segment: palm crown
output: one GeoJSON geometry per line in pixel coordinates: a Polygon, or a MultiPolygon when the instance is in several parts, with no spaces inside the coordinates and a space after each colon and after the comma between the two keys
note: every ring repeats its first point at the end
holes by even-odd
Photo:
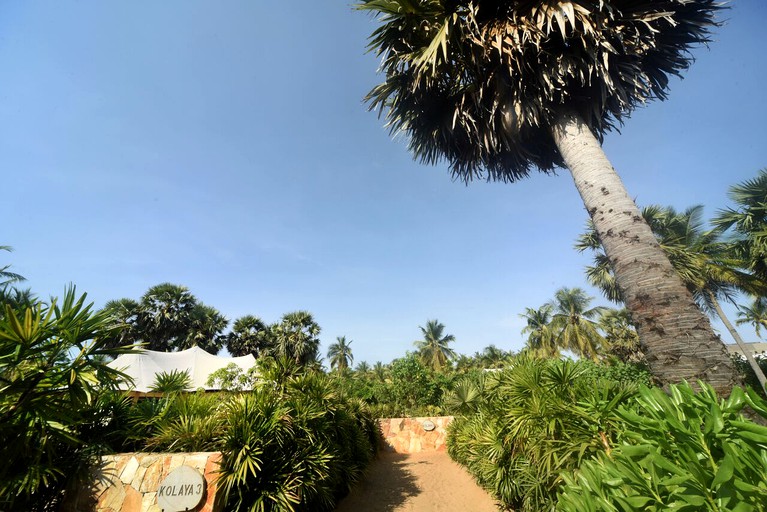
{"type": "Polygon", "coordinates": [[[712,0],[436,0],[364,0],[357,7],[381,14],[383,25],[372,34],[370,45],[381,57],[386,80],[371,91],[367,98],[371,107],[385,113],[391,131],[408,135],[411,151],[422,160],[432,164],[444,157],[450,163],[453,174],[465,180],[484,176],[490,180],[512,181],[527,175],[532,165],[545,172],[564,163],[548,130],[563,113],[576,112],[600,138],[636,106],[654,98],[665,99],[670,75],[686,70],[692,59],[688,52],[689,46],[708,42],[708,28],[717,25],[713,17],[721,5],[712,0]]]}

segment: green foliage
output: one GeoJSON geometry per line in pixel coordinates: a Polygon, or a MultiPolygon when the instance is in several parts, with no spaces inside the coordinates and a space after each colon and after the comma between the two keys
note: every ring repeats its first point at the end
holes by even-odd
{"type": "Polygon", "coordinates": [[[224,455],[219,481],[229,508],[233,510],[268,511],[299,511],[331,510],[338,496],[345,494],[374,455],[375,424],[356,403],[350,406],[337,396],[330,378],[317,374],[302,374],[286,380],[281,394],[268,381],[253,392],[234,399],[226,405],[226,426],[221,446],[224,455]]]}
{"type": "MultiPolygon", "coordinates": [[[[313,369],[300,366],[291,359],[261,358],[258,367],[258,378],[247,382],[252,391],[232,393],[172,393],[160,398],[141,399],[134,405],[114,397],[107,425],[113,430],[109,440],[113,449],[121,451],[222,451],[223,457],[218,483],[226,510],[246,510],[274,512],[331,510],[339,497],[346,493],[372,458],[378,438],[378,426],[363,403],[346,397],[338,388],[337,381],[313,369]]],[[[232,377],[232,388],[246,376],[230,367],[225,379],[232,377]]]]}
{"type": "Polygon", "coordinates": [[[108,302],[104,308],[112,317],[116,329],[107,342],[112,346],[120,346],[125,344],[143,342],[147,349],[161,351],[181,350],[196,346],[216,354],[225,341],[220,335],[229,323],[224,316],[215,309],[200,302],[186,287],[169,283],[162,283],[149,288],[138,302],[131,299],[121,299],[108,302]]]}
{"type": "Polygon", "coordinates": [[[625,433],[620,444],[611,451],[600,454],[595,460],[585,462],[575,474],[564,476],[566,483],[561,490],[557,511],[659,511],[663,510],[732,512],[767,510],[767,456],[767,428],[747,420],[741,414],[746,405],[763,419],[767,419],[767,403],[753,391],[735,388],[727,400],[719,400],[710,386],[701,382],[701,392],[695,393],[687,383],[670,386],[668,394],[657,388],[642,388],[634,404],[617,411],[625,433]]]}
{"type": "Polygon", "coordinates": [[[161,372],[155,375],[155,381],[149,391],[155,392],[172,393],[177,393],[191,388],[192,382],[189,371],[173,370],[170,372],[161,372]]]}
{"type": "Polygon", "coordinates": [[[92,304],[85,304],[85,295],[77,297],[74,288],[69,288],[61,300],[53,299],[49,306],[36,300],[31,307],[15,311],[8,304],[4,305],[5,313],[0,320],[0,436],[3,440],[3,463],[0,467],[0,509],[23,510],[41,510],[53,506],[58,502],[67,483],[86,465],[93,450],[86,445],[84,434],[93,421],[98,421],[99,399],[104,391],[113,388],[124,375],[108,367],[103,360],[126,351],[104,347],[103,336],[108,332],[109,316],[102,312],[93,313],[92,304]]]}
{"type": "Polygon", "coordinates": [[[577,112],[599,138],[634,108],[653,98],[666,98],[670,75],[679,74],[691,64],[690,47],[709,41],[709,30],[717,24],[713,17],[722,6],[714,0],[581,0],[577,2],[432,0],[360,0],[358,8],[377,14],[382,24],[371,34],[369,48],[382,58],[383,83],[372,89],[366,98],[371,108],[384,115],[392,133],[405,133],[412,153],[424,162],[435,163],[443,159],[449,162],[453,175],[467,181],[484,176],[489,180],[512,181],[526,176],[532,167],[548,171],[563,163],[548,130],[564,112],[577,112]]]}
{"type": "Polygon", "coordinates": [[[225,367],[215,371],[210,374],[206,383],[207,386],[228,391],[240,391],[253,389],[259,376],[259,371],[258,366],[254,366],[245,371],[234,363],[231,363],[225,367]]]}
{"type": "Polygon", "coordinates": [[[481,395],[485,398],[469,410],[473,414],[457,418],[450,426],[448,448],[451,457],[468,468],[480,484],[489,490],[504,506],[515,510],[534,511],[552,509],[558,487],[562,486],[562,475],[577,467],[583,460],[610,449],[617,441],[621,433],[615,412],[618,406],[631,398],[638,386],[634,383],[612,380],[594,371],[595,363],[523,358],[518,358],[512,366],[504,371],[489,373],[483,379],[481,395]]]}
{"type": "Polygon", "coordinates": [[[440,371],[451,361],[456,357],[454,350],[449,347],[449,343],[455,341],[455,337],[450,334],[444,334],[444,325],[436,320],[428,320],[425,327],[418,327],[421,331],[423,339],[415,342],[419,357],[427,365],[436,371],[440,371]]]}

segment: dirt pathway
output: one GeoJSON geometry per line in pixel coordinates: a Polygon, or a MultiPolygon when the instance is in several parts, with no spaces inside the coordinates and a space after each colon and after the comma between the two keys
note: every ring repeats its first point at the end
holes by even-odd
{"type": "Polygon", "coordinates": [[[498,510],[490,496],[474,482],[470,475],[460,466],[451,460],[445,452],[425,452],[412,454],[381,453],[368,470],[366,476],[338,506],[335,512],[497,512],[498,510]]]}

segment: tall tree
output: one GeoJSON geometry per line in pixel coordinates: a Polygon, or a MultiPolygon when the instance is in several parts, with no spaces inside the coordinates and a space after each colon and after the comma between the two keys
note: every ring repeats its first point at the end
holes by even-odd
{"type": "Polygon", "coordinates": [[[169,283],[162,283],[148,289],[138,302],[128,299],[121,299],[108,302],[104,307],[112,316],[116,324],[122,327],[109,343],[109,347],[132,343],[143,342],[146,349],[161,351],[181,350],[196,346],[216,354],[223,344],[221,334],[229,321],[214,308],[207,306],[198,300],[186,287],[169,283]]]}
{"type": "MultiPolygon", "coordinates": [[[[734,294],[740,291],[753,293],[764,291],[764,282],[742,269],[748,265],[733,252],[732,245],[721,240],[721,230],[706,230],[703,218],[703,206],[697,205],[680,212],[670,207],[650,206],[643,209],[641,213],[650,226],[662,249],[668,256],[672,264],[702,310],[715,315],[721,319],[749,362],[763,387],[767,380],[748,348],[720,305],[721,299],[734,303],[734,294]]],[[[622,296],[605,261],[604,254],[599,252],[599,239],[593,228],[579,238],[576,248],[580,250],[591,249],[596,251],[595,266],[587,269],[587,275],[591,283],[601,288],[607,297],[615,301],[621,301],[622,296]]]]}
{"type": "MultiPolygon", "coordinates": [[[[3,289],[14,283],[18,282],[25,281],[25,278],[19,274],[12,272],[8,270],[12,265],[6,265],[1,267],[0,268],[0,289],[3,289]]],[[[12,248],[9,246],[0,246],[0,251],[4,251],[11,252],[12,248]]]]}
{"type": "Polygon", "coordinates": [[[357,7],[379,14],[383,24],[371,35],[370,48],[381,56],[385,80],[366,96],[371,108],[385,114],[392,132],[407,134],[413,155],[430,164],[446,159],[454,176],[467,181],[480,178],[508,182],[527,176],[533,167],[548,173],[558,166],[567,166],[594,223],[648,355],[648,364],[662,383],[702,378],[726,394],[740,378],[722,345],[665,256],[600,146],[603,136],[638,105],[666,97],[669,75],[682,73],[691,63],[690,48],[709,41],[709,33],[721,4],[716,0],[581,0],[577,1],[363,0],[357,7]]]}
{"type": "Polygon", "coordinates": [[[762,169],[754,179],[747,180],[730,188],[728,194],[735,206],[720,211],[713,220],[713,224],[721,229],[730,230],[735,237],[734,245],[738,255],[747,261],[749,269],[762,279],[767,280],[767,169],[762,169]]]}
{"type": "Polygon", "coordinates": [[[528,338],[526,342],[526,350],[530,352],[533,356],[546,358],[551,357],[556,358],[560,356],[559,346],[555,342],[554,334],[551,328],[551,315],[553,307],[551,304],[545,304],[538,309],[530,308],[526,308],[524,313],[519,316],[526,320],[527,325],[522,329],[522,334],[528,334],[528,338]]]}
{"type": "Polygon", "coordinates": [[[455,337],[451,334],[444,334],[444,325],[436,320],[428,320],[425,327],[418,327],[421,331],[423,339],[415,341],[414,343],[418,350],[419,356],[424,363],[430,366],[435,370],[439,371],[447,365],[448,361],[452,360],[456,355],[453,349],[449,348],[449,343],[455,341],[455,337]]]}
{"type": "Polygon", "coordinates": [[[353,340],[346,341],[345,335],[337,338],[336,343],[331,344],[328,350],[327,354],[332,368],[336,368],[339,372],[343,372],[351,367],[353,360],[353,354],[350,346],[353,340]]]}
{"type": "Polygon", "coordinates": [[[273,332],[275,345],[273,350],[277,356],[287,358],[300,365],[306,365],[316,361],[319,354],[319,341],[320,327],[314,320],[311,314],[306,311],[297,311],[284,314],[281,322],[275,326],[273,332]]]}
{"type": "Polygon", "coordinates": [[[246,315],[234,321],[231,332],[224,336],[224,342],[227,349],[232,356],[243,356],[249,354],[253,354],[255,358],[269,352],[273,345],[272,334],[272,328],[268,326],[258,317],[251,315],[246,315]]]}
{"type": "Polygon", "coordinates": [[[625,309],[614,309],[606,308],[602,312],[598,320],[598,325],[606,340],[609,354],[615,356],[624,362],[639,363],[644,363],[644,355],[641,349],[638,335],[635,328],[631,322],[631,318],[629,312],[625,309]]]}
{"type": "Polygon", "coordinates": [[[739,306],[738,319],[736,321],[736,325],[751,324],[755,331],[756,335],[762,338],[761,331],[762,328],[767,329],[767,298],[763,297],[756,297],[750,306],[739,306]]]}
{"type": "Polygon", "coordinates": [[[558,290],[551,304],[552,309],[551,328],[554,333],[555,344],[562,348],[570,350],[581,357],[596,360],[606,351],[607,343],[604,337],[600,334],[597,321],[605,308],[601,307],[590,308],[590,304],[593,298],[588,296],[582,288],[564,288],[558,290]]]}

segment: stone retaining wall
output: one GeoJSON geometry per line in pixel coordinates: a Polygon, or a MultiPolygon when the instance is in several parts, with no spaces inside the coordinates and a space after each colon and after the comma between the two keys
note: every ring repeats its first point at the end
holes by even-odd
{"type": "Polygon", "coordinates": [[[91,495],[82,497],[77,501],[84,504],[89,501],[90,505],[86,508],[78,507],[78,509],[100,512],[162,512],[157,503],[157,493],[159,485],[171,471],[183,465],[192,467],[203,475],[207,486],[206,494],[203,502],[194,512],[217,512],[214,507],[216,474],[222,455],[217,452],[199,452],[170,454],[150,453],[135,453],[119,454],[102,457],[102,466],[96,473],[94,480],[95,484],[93,489],[82,491],[91,495]]]}
{"type": "Polygon", "coordinates": [[[383,450],[398,453],[417,453],[427,451],[445,451],[447,434],[446,428],[453,419],[452,415],[444,417],[391,418],[378,420],[383,436],[384,441],[383,450]],[[425,430],[423,424],[427,421],[433,423],[435,428],[430,431],[425,430]]]}

